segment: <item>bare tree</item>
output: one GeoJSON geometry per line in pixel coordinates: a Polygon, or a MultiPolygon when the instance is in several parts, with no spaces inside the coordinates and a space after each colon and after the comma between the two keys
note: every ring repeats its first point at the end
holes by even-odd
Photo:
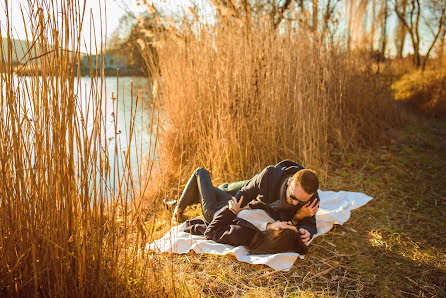
{"type": "MultiPolygon", "coordinates": [[[[370,18],[371,22],[370,21],[371,27],[369,33],[367,34],[366,35],[364,31],[364,35],[368,36],[368,41],[367,39],[368,47],[370,52],[374,52],[374,45],[375,37],[375,33],[377,30],[377,24],[379,27],[379,25],[375,20],[377,17],[377,5],[376,0],[372,0],[371,2],[372,8],[371,10],[372,14],[370,18]]],[[[363,18],[364,18],[364,20],[367,15],[366,13],[363,18]]]]}
{"type": "Polygon", "coordinates": [[[411,0],[409,1],[406,14],[404,14],[401,8],[401,4],[399,0],[394,0],[394,10],[399,19],[406,29],[409,35],[411,40],[414,53],[414,63],[417,67],[421,67],[420,46],[420,35],[419,30],[420,26],[421,10],[420,0],[411,0]]]}
{"type": "Polygon", "coordinates": [[[316,0],[312,0],[312,23],[311,27],[313,32],[317,32],[318,30],[318,10],[319,12],[318,2],[320,1],[316,0]]]}
{"type": "Polygon", "coordinates": [[[446,30],[443,30],[443,32],[439,38],[439,43],[437,49],[438,49],[437,52],[438,56],[440,59],[440,61],[444,61],[443,60],[442,58],[444,57],[446,50],[446,30]]]}
{"type": "Polygon", "coordinates": [[[425,18],[426,25],[433,37],[432,42],[426,54],[422,64],[423,70],[425,67],[430,54],[436,43],[439,40],[444,43],[444,38],[446,30],[446,1],[429,0],[426,4],[426,8],[428,12],[428,17],[425,18]]]}
{"type": "Polygon", "coordinates": [[[407,6],[407,12],[403,8],[404,1],[400,0],[394,0],[394,11],[405,28],[410,37],[412,43],[414,54],[414,64],[418,67],[422,67],[424,69],[430,54],[438,39],[442,34],[445,29],[445,19],[446,17],[445,13],[446,1],[431,0],[427,0],[422,3],[426,6],[422,8],[420,0],[409,0],[407,6]],[[421,38],[420,33],[421,22],[419,21],[423,18],[426,26],[432,35],[432,40],[427,52],[422,62],[420,51],[421,38]],[[426,12],[424,16],[422,15],[422,11],[426,12]]]}
{"type": "Polygon", "coordinates": [[[252,17],[265,16],[269,19],[270,24],[273,29],[277,29],[284,18],[286,13],[291,7],[292,0],[270,0],[256,1],[240,0],[236,1],[232,0],[210,0],[213,5],[217,10],[220,16],[226,19],[229,17],[245,23],[248,25],[252,22],[252,17]]]}
{"type": "Polygon", "coordinates": [[[384,0],[384,1],[380,14],[382,23],[381,26],[381,38],[380,53],[383,58],[385,55],[386,48],[387,42],[387,22],[389,15],[388,3],[387,0],[384,0]]]}
{"type": "Polygon", "coordinates": [[[272,2],[274,9],[271,10],[271,15],[273,27],[275,30],[279,25],[284,17],[285,12],[289,9],[291,2],[291,0],[280,1],[278,0],[273,0],[270,2],[272,2]]]}
{"type": "Polygon", "coordinates": [[[321,34],[322,39],[324,39],[329,31],[329,23],[332,22],[334,23],[336,20],[334,16],[336,10],[337,4],[341,1],[339,0],[327,0],[325,4],[325,9],[322,16],[323,18],[323,25],[322,29],[321,34]]]}
{"type": "Polygon", "coordinates": [[[249,0],[210,0],[213,5],[218,11],[219,15],[225,18],[229,17],[238,20],[238,22],[243,21],[249,24],[253,19],[261,16],[268,20],[273,29],[277,29],[283,20],[287,20],[298,21],[300,26],[312,33],[318,33],[323,39],[330,33],[333,26],[329,25],[336,23],[336,17],[335,12],[338,4],[342,0],[249,0]],[[296,18],[292,18],[289,13],[290,11],[300,12],[300,17],[296,18]]]}
{"type": "Polygon", "coordinates": [[[363,42],[367,39],[366,20],[368,16],[367,11],[370,1],[368,0],[346,0],[346,12],[348,20],[347,37],[347,45],[349,49],[353,46],[363,46],[366,44],[370,44],[370,34],[368,37],[369,42],[363,42]],[[352,43],[355,42],[355,44],[352,43]]]}
{"type": "MultiPolygon", "coordinates": [[[[405,26],[399,18],[398,17],[398,22],[396,27],[395,38],[395,45],[397,53],[397,57],[400,58],[404,57],[403,56],[403,51],[405,43],[407,32],[407,30],[405,26]]],[[[399,3],[401,13],[402,15],[406,15],[408,0],[402,0],[400,4],[399,3]]]]}

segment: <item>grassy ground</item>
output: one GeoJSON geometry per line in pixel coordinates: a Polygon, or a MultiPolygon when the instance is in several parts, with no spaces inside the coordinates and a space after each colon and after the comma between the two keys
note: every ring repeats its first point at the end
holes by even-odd
{"type": "MultiPolygon", "coordinates": [[[[175,288],[180,296],[236,296],[240,295],[264,297],[275,296],[377,296],[383,297],[396,296],[446,296],[446,189],[444,185],[446,178],[446,122],[416,120],[402,129],[391,131],[392,142],[384,146],[341,157],[337,155],[332,156],[332,171],[323,179],[322,190],[338,190],[359,191],[375,197],[369,204],[354,211],[348,222],[341,226],[336,226],[328,233],[315,239],[310,246],[310,250],[304,260],[297,260],[290,272],[275,272],[265,265],[250,265],[238,262],[233,256],[198,255],[194,253],[183,255],[166,254],[159,256],[156,271],[166,271],[165,287],[175,288]]],[[[162,236],[168,229],[167,211],[155,227],[155,237],[162,236]]],[[[188,211],[192,217],[198,212],[196,208],[188,211]]]]}

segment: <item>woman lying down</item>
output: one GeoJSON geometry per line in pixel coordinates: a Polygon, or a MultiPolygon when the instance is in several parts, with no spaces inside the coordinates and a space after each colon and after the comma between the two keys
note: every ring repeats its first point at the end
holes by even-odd
{"type": "MultiPolygon", "coordinates": [[[[250,254],[271,254],[285,252],[296,252],[300,254],[306,254],[308,248],[303,242],[297,229],[290,223],[278,221],[266,223],[264,232],[246,220],[236,216],[242,209],[240,206],[243,201],[243,196],[238,203],[234,197],[229,201],[227,205],[215,213],[211,222],[207,224],[205,221],[198,219],[191,220],[187,222],[185,231],[194,235],[203,235],[209,240],[214,240],[215,242],[237,246],[241,245],[247,247],[250,254]]],[[[259,206],[252,206],[253,209],[259,206]]],[[[245,206],[243,209],[250,209],[245,206]]]]}
{"type": "MultiPolygon", "coordinates": [[[[185,231],[194,235],[204,235],[208,240],[212,240],[219,243],[235,246],[246,246],[250,254],[270,254],[286,252],[296,252],[304,255],[307,251],[307,246],[303,243],[300,233],[294,225],[290,222],[278,221],[273,221],[284,217],[276,211],[258,199],[250,202],[242,208],[243,200],[243,196],[239,201],[225,192],[213,186],[208,171],[200,167],[190,178],[180,199],[181,206],[185,206],[200,202],[205,220],[195,219],[186,222],[186,226],[185,231]],[[262,209],[272,218],[271,222],[265,222],[261,225],[255,225],[248,221],[238,216],[239,212],[246,209],[262,209]]],[[[242,211],[244,214],[251,212],[242,211]]]]}

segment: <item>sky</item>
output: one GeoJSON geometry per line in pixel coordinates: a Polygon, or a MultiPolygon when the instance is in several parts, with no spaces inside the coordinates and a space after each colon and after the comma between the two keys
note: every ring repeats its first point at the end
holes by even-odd
{"type": "MultiPolygon", "coordinates": [[[[90,39],[96,41],[96,45],[99,47],[101,43],[110,38],[111,34],[118,28],[120,18],[127,14],[137,16],[147,11],[147,5],[137,5],[145,0],[75,0],[82,3],[82,7],[85,1],[86,14],[84,22],[83,33],[84,39],[88,44],[82,46],[81,52],[94,52],[94,48],[89,43],[90,39]],[[90,13],[94,22],[96,33],[96,37],[92,34],[93,30],[92,22],[90,22],[90,13]],[[102,17],[102,37],[100,31],[101,15],[102,17]]],[[[17,39],[26,39],[25,31],[20,8],[27,8],[29,3],[35,3],[37,0],[6,0],[8,3],[8,14],[10,22],[13,26],[13,37],[17,39]]],[[[157,8],[162,10],[164,15],[175,14],[182,11],[188,11],[188,7],[192,1],[198,5],[207,14],[206,9],[205,0],[155,0],[151,1],[147,0],[148,3],[154,3],[157,8]]],[[[0,23],[2,36],[5,36],[7,12],[6,12],[5,1],[0,1],[0,23]]],[[[389,33],[393,33],[394,27],[397,19],[393,16],[389,21],[389,33]]],[[[393,43],[389,40],[388,47],[392,52],[394,47],[393,43]]],[[[410,42],[407,37],[406,44],[406,51],[410,49],[410,42]]],[[[427,43],[424,39],[421,45],[423,53],[427,43]]],[[[62,0],[51,0],[57,3],[62,0]]],[[[341,24],[343,18],[341,16],[341,24]]]]}
{"type": "MultiPolygon", "coordinates": [[[[102,41],[109,38],[118,27],[120,18],[126,14],[137,16],[143,13],[147,10],[147,6],[143,5],[136,5],[141,1],[135,0],[85,0],[85,17],[84,22],[83,35],[86,41],[90,40],[90,35],[93,31],[93,27],[89,16],[91,15],[94,22],[94,27],[96,30],[96,44],[100,45],[102,41]],[[100,32],[101,14],[102,16],[102,39],[100,32]]],[[[8,4],[7,10],[4,0],[0,2],[0,17],[1,35],[6,37],[6,21],[8,16],[13,28],[13,37],[17,39],[26,39],[25,28],[22,19],[21,8],[28,9],[28,2],[35,2],[35,0],[7,0],[8,4]]],[[[156,1],[146,1],[150,3],[153,2],[158,7],[162,9],[166,12],[173,12],[179,9],[187,9],[188,0],[158,0],[156,1]]],[[[88,52],[91,50],[89,44],[81,49],[82,52],[88,52]]],[[[79,0],[83,7],[84,0],[79,0]]],[[[60,2],[57,0],[54,2],[60,2]]]]}

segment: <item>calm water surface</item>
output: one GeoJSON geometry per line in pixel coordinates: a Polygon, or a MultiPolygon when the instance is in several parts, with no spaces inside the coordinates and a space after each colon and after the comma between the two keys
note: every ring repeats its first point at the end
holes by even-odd
{"type": "Polygon", "coordinates": [[[103,106],[102,111],[104,118],[104,126],[100,137],[107,141],[108,155],[112,172],[112,178],[118,170],[122,175],[124,161],[123,156],[130,149],[130,160],[133,176],[136,178],[140,169],[151,160],[155,159],[153,147],[155,135],[150,135],[150,123],[152,99],[151,91],[152,87],[148,79],[141,77],[106,77],[102,83],[99,81],[93,83],[89,77],[82,77],[78,94],[80,101],[84,103],[81,109],[84,116],[88,117],[88,125],[92,126],[93,119],[91,108],[89,110],[87,103],[92,96],[96,96],[95,90],[102,90],[101,94],[96,95],[102,99],[103,106]],[[134,127],[131,142],[130,141],[130,123],[132,115],[134,116],[134,127]],[[115,154],[115,146],[117,147],[118,155],[115,154]]]}
{"type": "MultiPolygon", "coordinates": [[[[129,158],[135,183],[138,186],[138,172],[151,160],[156,160],[153,145],[155,136],[150,134],[150,123],[152,99],[152,87],[148,79],[141,77],[107,77],[101,81],[100,79],[92,81],[90,77],[81,77],[80,82],[75,84],[75,93],[77,97],[77,108],[82,125],[84,138],[92,135],[94,127],[94,112],[96,104],[102,101],[102,128],[100,134],[102,150],[107,150],[111,170],[110,177],[111,181],[116,177],[118,172],[122,175],[124,168],[124,156],[130,150],[129,158]],[[130,135],[130,125],[132,114],[134,118],[133,136],[130,135]]],[[[21,97],[23,116],[33,119],[33,105],[28,97],[29,93],[22,90],[21,97]]],[[[33,80],[31,77],[20,77],[14,76],[17,85],[26,90],[25,83],[29,86],[33,80]]],[[[6,92],[2,87],[2,93],[6,92]]]]}

